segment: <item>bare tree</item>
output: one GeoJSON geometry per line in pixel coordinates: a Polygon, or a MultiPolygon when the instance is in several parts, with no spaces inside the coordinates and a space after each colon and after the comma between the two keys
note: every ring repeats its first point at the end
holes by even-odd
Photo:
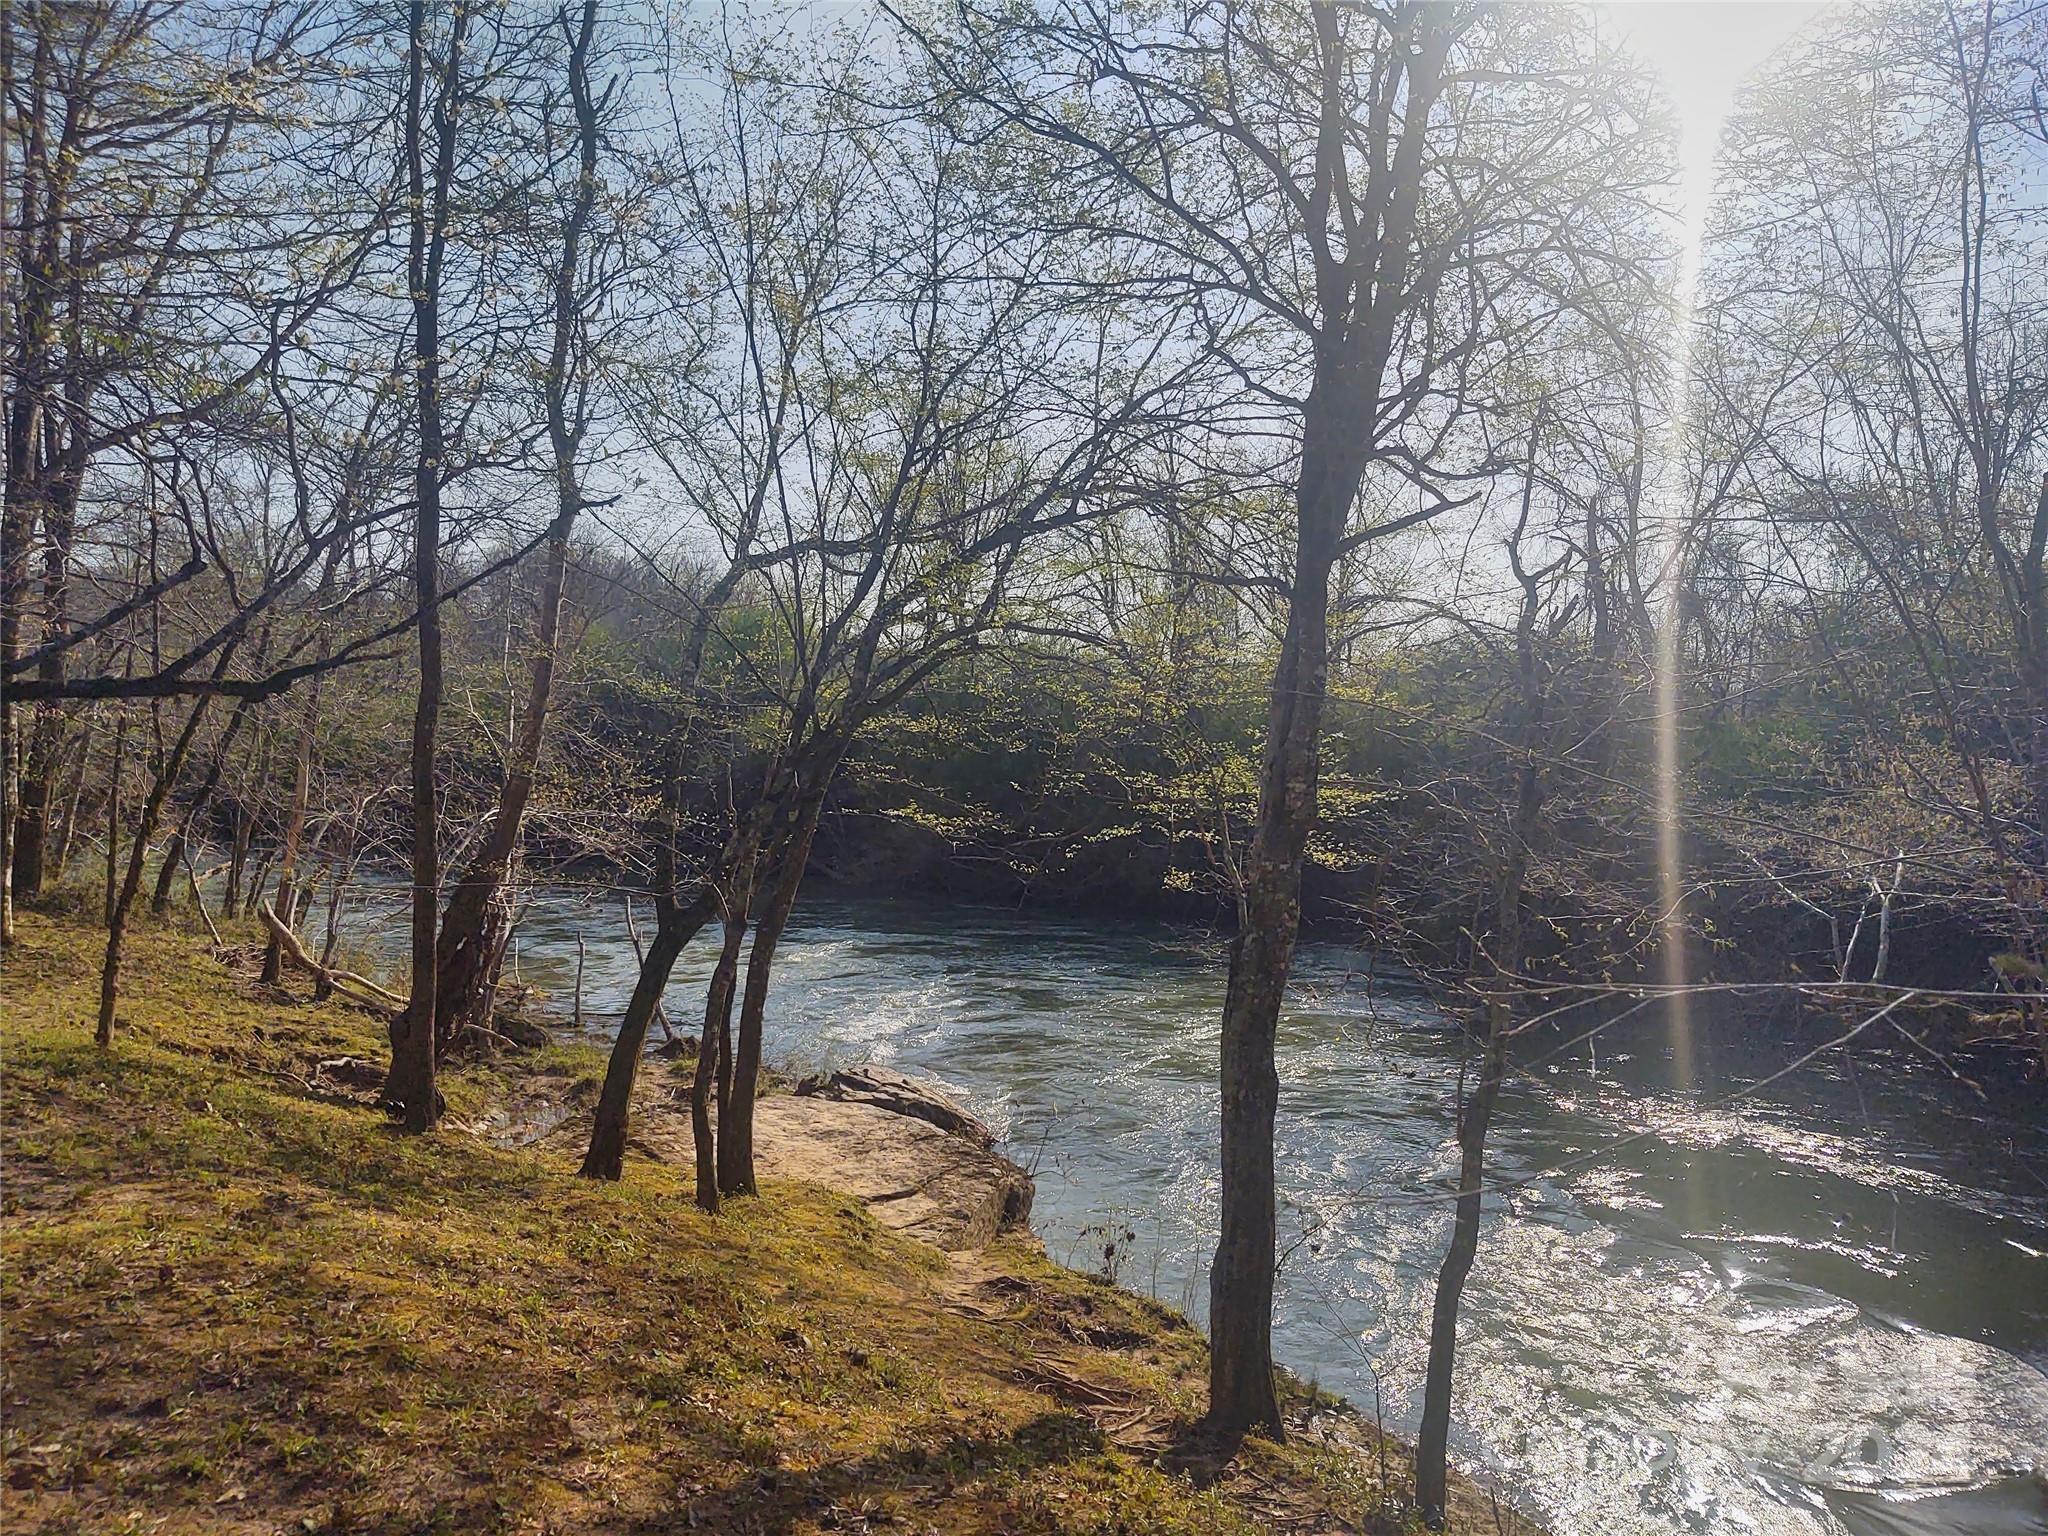
{"type": "MultiPolygon", "coordinates": [[[[828,62],[829,96],[816,107],[766,67],[717,69],[734,82],[715,149],[692,174],[694,212],[741,211],[701,236],[744,388],[713,396],[710,430],[688,441],[731,452],[743,474],[685,473],[685,483],[730,488],[724,500],[696,492],[731,564],[697,601],[702,619],[686,652],[690,687],[746,721],[748,743],[727,768],[700,762],[695,772],[730,787],[693,894],[669,899],[697,927],[717,915],[725,938],[709,992],[694,1096],[700,1145],[710,1143],[709,1100],[716,1094],[715,1184],[700,1163],[700,1201],[755,1191],[752,1118],[773,960],[799,894],[828,787],[863,730],[939,668],[980,646],[1030,602],[1027,547],[1131,499],[1144,466],[1158,344],[1139,342],[1101,314],[1054,303],[1029,274],[1043,270],[1044,242],[994,245],[978,148],[929,121],[865,105],[885,92],[828,62]],[[704,672],[706,627],[728,658],[715,679],[704,672]]],[[[633,1067],[656,993],[637,993],[614,1055],[585,1173],[616,1178],[633,1067]]]]}
{"type": "Polygon", "coordinates": [[[448,448],[442,410],[441,301],[463,100],[464,46],[472,17],[466,0],[455,0],[439,36],[427,0],[412,0],[405,71],[403,150],[410,216],[408,283],[411,296],[417,448],[414,482],[414,585],[418,617],[419,683],[412,737],[411,982],[408,1005],[392,1025],[392,1061],[385,1096],[400,1108],[407,1131],[431,1130],[440,1113],[435,1044],[439,894],[439,835],[435,753],[444,669],[440,612],[441,500],[448,448]]]}
{"type": "Polygon", "coordinates": [[[1542,631],[1559,620],[1551,604],[1573,557],[1568,547],[1545,567],[1532,567],[1531,515],[1536,494],[1538,421],[1532,432],[1519,512],[1506,552],[1520,592],[1514,631],[1515,695],[1504,735],[1514,754],[1512,792],[1495,879],[1495,903],[1490,932],[1490,977],[1483,1000],[1485,1032],[1477,1074],[1458,1108],[1456,1134],[1461,1159],[1452,1238],[1439,1275],[1432,1317],[1423,1407],[1415,1454],[1416,1502],[1427,1525],[1440,1529],[1445,1517],[1456,1332],[1463,1292],[1478,1249],[1487,1135],[1504,1076],[1523,963],[1523,900],[1544,789],[1543,766],[1549,747],[1552,684],[1542,631]]]}
{"type": "Polygon", "coordinates": [[[1046,146],[1066,219],[1144,254],[1139,291],[1181,290],[1202,317],[1198,334],[1286,444],[1291,543],[1273,579],[1287,613],[1271,686],[1256,819],[1244,857],[1222,1032],[1222,1217],[1210,1282],[1211,1424],[1220,1431],[1281,1430],[1270,1343],[1276,1245],[1273,1127],[1279,1097],[1273,1044],[1299,926],[1302,865],[1318,807],[1318,768],[1330,656],[1330,577],[1347,554],[1464,504],[1461,481],[1491,468],[1460,441],[1459,426],[1484,377],[1543,323],[1549,263],[1575,259],[1610,281],[1628,261],[1614,238],[1638,189],[1661,174],[1649,160],[1640,86],[1597,63],[1589,40],[1558,15],[1456,6],[1194,6],[1170,39],[1136,16],[1072,2],[1015,13],[960,5],[951,36],[912,27],[950,82],[1046,146]]]}
{"type": "MultiPolygon", "coordinates": [[[[1729,534],[1862,713],[1868,737],[1930,813],[1912,842],[1937,849],[1960,832],[1981,842],[1983,899],[2001,909],[2007,957],[1999,975],[2048,1050],[2048,1014],[2038,1000],[2048,969],[2048,583],[2048,242],[2037,169],[2048,131],[2041,107],[2038,20],[2025,7],[1930,0],[1896,13],[1846,8],[1759,84],[1730,135],[1729,199],[1707,264],[1710,328],[1703,382],[1712,406],[1703,451],[1742,487],[1729,534]]],[[[1856,890],[1902,850],[1880,832],[1838,872],[1856,890]]]]}
{"type": "MultiPolygon", "coordinates": [[[[593,225],[598,210],[604,113],[618,94],[618,81],[600,88],[592,70],[600,8],[595,0],[582,0],[580,7],[562,6],[553,22],[568,50],[565,65],[571,165],[550,283],[549,347],[542,377],[543,412],[554,481],[555,513],[545,539],[525,704],[507,752],[503,779],[487,831],[454,886],[438,940],[435,1034],[443,1049],[468,1025],[488,1023],[484,1017],[508,934],[506,887],[515,863],[546,735],[558,664],[571,540],[586,499],[579,462],[590,424],[593,378],[590,312],[619,272],[606,259],[605,231],[593,225]]],[[[549,121],[541,131],[549,141],[558,130],[549,121]]]]}

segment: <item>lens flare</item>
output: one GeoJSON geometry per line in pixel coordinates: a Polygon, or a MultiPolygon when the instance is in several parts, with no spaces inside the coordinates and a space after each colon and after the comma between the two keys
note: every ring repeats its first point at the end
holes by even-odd
{"type": "Polygon", "coordinates": [[[1692,517],[1685,458],[1693,411],[1693,344],[1699,277],[1720,129],[1732,100],[1732,89],[1713,112],[1682,122],[1681,255],[1674,294],[1669,389],[1671,408],[1652,484],[1656,487],[1662,600],[1657,610],[1654,672],[1656,851],[1663,982],[1670,990],[1667,1013],[1678,1088],[1691,1087],[1694,1063],[1686,942],[1682,777],[1680,759],[1683,645],[1683,599],[1692,517]]]}
{"type": "Polygon", "coordinates": [[[1694,335],[1700,272],[1721,136],[1739,87],[1766,58],[1822,7],[1811,3],[1730,5],[1636,0],[1600,7],[1602,17],[1625,33],[1629,49],[1658,72],[1678,125],[1680,160],[1677,187],[1680,254],[1674,281],[1667,386],[1670,411],[1647,468],[1647,524],[1653,531],[1658,591],[1653,664],[1655,851],[1663,983],[1670,989],[1667,1012],[1678,1086],[1690,1087],[1695,1071],[1686,946],[1683,774],[1681,761],[1685,574],[1699,513],[1685,467],[1694,416],[1694,335]]]}

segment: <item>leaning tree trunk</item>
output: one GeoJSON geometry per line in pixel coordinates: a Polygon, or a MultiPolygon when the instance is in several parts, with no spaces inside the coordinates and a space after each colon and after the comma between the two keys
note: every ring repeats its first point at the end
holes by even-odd
{"type": "MultiPolygon", "coordinates": [[[[280,875],[275,909],[287,929],[296,927],[299,897],[299,864],[308,811],[313,762],[313,747],[319,708],[319,680],[316,675],[309,690],[306,714],[297,748],[292,792],[280,859],[280,875]]],[[[283,959],[280,939],[274,931],[268,940],[259,978],[264,985],[274,985],[281,979],[283,959]]]]}
{"type": "MultiPolygon", "coordinates": [[[[673,849],[681,810],[681,749],[667,789],[667,824],[659,844],[656,872],[657,940],[640,957],[640,977],[611,1051],[592,1140],[581,1171],[588,1177],[620,1178],[633,1088],[649,1024],[655,1016],[677,955],[722,904],[712,881],[703,882],[686,908],[675,900],[676,866],[673,849]],[[660,938],[681,911],[680,936],[669,949],[660,938]]],[[[740,934],[744,932],[744,912],[733,892],[746,889],[758,840],[757,823],[749,819],[734,829],[716,872],[727,881],[725,943],[713,980],[691,1098],[698,1201],[709,1212],[718,1208],[715,1157],[707,1136],[706,1079],[724,1066],[717,1056],[721,1018],[729,1013],[732,973],[740,934]],[[727,978],[724,1007],[718,1005],[719,976],[727,978]]],[[[692,661],[701,655],[702,628],[692,661]]],[[[721,1078],[720,1119],[726,1101],[721,1078]]]]}
{"type": "Polygon", "coordinates": [[[510,753],[496,811],[486,837],[455,886],[438,939],[435,1031],[438,1047],[444,1049],[469,1025],[485,1025],[497,964],[504,951],[508,920],[504,895],[514,862],[544,740],[557,656],[568,552],[567,526],[574,513],[569,510],[549,540],[526,712],[510,753]]]}
{"type": "Polygon", "coordinates": [[[266,712],[265,728],[262,732],[252,772],[234,798],[234,809],[228,866],[220,901],[220,914],[225,920],[241,916],[244,887],[256,824],[255,802],[267,793],[275,734],[270,727],[266,712]]]}
{"type": "Polygon", "coordinates": [[[511,751],[495,817],[485,843],[456,886],[439,940],[435,1030],[438,1041],[451,1042],[465,1025],[486,1023],[507,926],[504,891],[512,870],[544,740],[559,648],[570,536],[583,502],[576,466],[583,426],[571,418],[570,393],[581,307],[582,248],[597,195],[600,126],[588,63],[597,19],[598,0],[584,0],[568,60],[567,83],[577,125],[578,181],[563,228],[554,271],[552,344],[545,379],[546,415],[556,477],[557,513],[549,533],[526,711],[511,751]]]}
{"type": "Polygon", "coordinates": [[[630,1120],[631,1099],[646,1036],[677,959],[711,914],[711,902],[701,896],[685,907],[665,891],[655,896],[656,930],[650,942],[610,1054],[589,1145],[579,1173],[586,1178],[620,1179],[630,1120]]]}
{"type": "Polygon", "coordinates": [[[160,915],[169,910],[172,884],[181,863],[190,856],[195,836],[218,787],[224,767],[240,729],[251,713],[251,701],[243,700],[237,707],[212,757],[206,778],[200,784],[168,844],[152,897],[153,910],[160,915]]]}
{"type": "Polygon", "coordinates": [[[352,866],[343,864],[341,854],[330,856],[328,872],[329,886],[324,936],[319,960],[321,972],[316,978],[314,996],[316,1002],[326,1002],[334,993],[333,981],[328,972],[334,961],[340,940],[340,914],[352,866]]]}
{"type": "MultiPolygon", "coordinates": [[[[118,896],[109,904],[107,945],[104,958],[95,1041],[103,1047],[111,1045],[119,987],[119,978],[128,918],[140,888],[149,841],[154,835],[164,804],[179,777],[212,696],[202,693],[194,704],[143,805],[118,896]]],[[[224,646],[214,672],[215,680],[223,675],[234,647],[224,646]]]]}
{"type": "Polygon", "coordinates": [[[263,901],[274,861],[275,849],[265,848],[257,860],[252,878],[241,909],[241,916],[246,919],[254,916],[263,901]]]}

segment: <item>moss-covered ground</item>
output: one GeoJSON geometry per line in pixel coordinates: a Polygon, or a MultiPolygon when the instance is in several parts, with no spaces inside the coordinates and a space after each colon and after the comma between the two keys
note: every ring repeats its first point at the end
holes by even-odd
{"type": "MultiPolygon", "coordinates": [[[[693,1209],[683,1171],[639,1157],[616,1186],[580,1180],[561,1150],[505,1150],[457,1127],[481,1122],[509,1084],[488,1065],[451,1075],[450,1127],[420,1140],[397,1135],[364,1097],[321,1087],[319,1060],[381,1056],[381,1025],[351,1008],[256,984],[174,923],[136,933],[116,1042],[102,1051],[90,1039],[102,935],[82,919],[26,911],[0,972],[4,1059],[4,1527],[10,1532],[659,1532],[1145,1533],[1402,1529],[1382,1486],[1399,1459],[1370,1452],[1371,1431],[1297,1392],[1304,1430],[1283,1447],[1252,1440],[1215,1476],[1182,1450],[1200,1400],[1203,1342],[1168,1310],[1053,1265],[1025,1238],[956,1260],[880,1229],[851,1201],[822,1188],[779,1184],[711,1219],[693,1209]]],[[[519,1066],[574,1082],[602,1069],[596,1052],[562,1047],[519,1066]]],[[[1468,1530],[1496,1530],[1490,1505],[1466,1490],[1468,1530]]]]}

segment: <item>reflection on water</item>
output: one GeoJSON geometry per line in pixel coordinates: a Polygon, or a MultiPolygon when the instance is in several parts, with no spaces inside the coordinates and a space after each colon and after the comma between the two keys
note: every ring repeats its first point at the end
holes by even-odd
{"type": "MultiPolygon", "coordinates": [[[[1746,1047],[1736,1025],[1699,1023],[1691,1087],[1676,1089],[1656,1030],[1639,1026],[1553,1060],[1504,1094],[1491,1152],[1496,1175],[1521,1185],[1494,1199],[1467,1302],[1459,1371],[1460,1454],[1497,1472],[1564,1536],[1716,1531],[1790,1536],[2048,1532],[2048,1502],[2034,1470],[2048,1463],[2048,1134],[2020,1105],[1979,1105],[1922,1057],[1826,1057],[1757,1103],[1702,1107],[1791,1060],[1798,1047],[1746,1047]],[[1646,1129],[1611,1159],[1544,1176],[1544,1170],[1646,1129]]],[[[1216,1194],[1214,1072],[1224,944],[1184,929],[807,896],[778,959],[766,1040],[771,1059],[799,1069],[870,1059],[932,1073],[961,1088],[1039,1179],[1034,1221],[1055,1255],[1092,1268],[1117,1227],[1120,1279],[1201,1315],[1216,1194]]],[[[1278,1348],[1285,1363],[1406,1425],[1418,1406],[1426,1310],[1447,1230],[1455,1164],[1449,1113],[1464,1046],[1417,988],[1360,951],[1308,945],[1281,1033],[1283,1231],[1278,1348]]],[[[585,1009],[615,1016],[630,989],[634,963],[617,910],[562,893],[540,899],[520,930],[525,978],[567,993],[578,931],[586,938],[585,1009]]],[[[694,1028],[712,955],[702,940],[678,969],[668,1003],[679,1027],[694,1028]]],[[[354,931],[402,944],[402,931],[365,911],[354,931]]]]}

